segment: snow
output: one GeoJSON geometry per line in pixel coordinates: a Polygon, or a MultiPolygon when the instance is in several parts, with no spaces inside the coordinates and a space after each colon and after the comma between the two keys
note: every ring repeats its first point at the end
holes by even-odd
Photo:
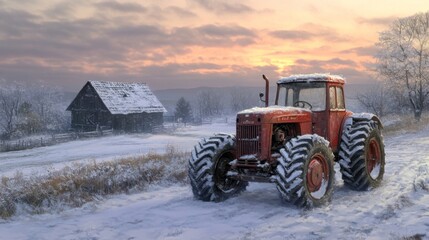
{"type": "Polygon", "coordinates": [[[328,180],[327,182],[324,178],[322,181],[322,185],[320,187],[317,191],[311,193],[311,196],[316,199],[320,199],[325,195],[328,185],[328,180]]]}
{"type": "Polygon", "coordinates": [[[381,165],[382,164],[376,164],[375,166],[370,173],[370,176],[374,179],[375,179],[380,175],[381,165]]]}
{"type": "Polygon", "coordinates": [[[255,160],[257,159],[257,155],[255,154],[251,154],[247,155],[244,155],[239,158],[242,160],[255,160]]]}
{"type": "Polygon", "coordinates": [[[283,84],[293,82],[308,82],[319,81],[328,82],[326,81],[334,82],[345,83],[345,82],[344,78],[338,75],[333,75],[325,73],[316,73],[312,74],[302,74],[292,75],[288,77],[283,77],[276,83],[281,84],[283,84]]]}
{"type": "Polygon", "coordinates": [[[273,105],[275,106],[263,107],[256,107],[238,112],[238,114],[261,114],[272,113],[280,111],[292,111],[298,113],[302,113],[311,112],[310,110],[301,108],[287,106],[283,106],[273,105]]]}
{"type": "MultiPolygon", "coordinates": [[[[0,231],[3,239],[400,239],[405,237],[420,236],[424,239],[429,239],[429,156],[427,148],[429,141],[429,129],[418,133],[410,133],[387,137],[385,141],[386,157],[386,165],[384,179],[381,186],[370,191],[359,192],[348,189],[342,182],[338,164],[336,164],[336,180],[331,204],[309,210],[302,210],[280,201],[274,184],[251,183],[246,191],[238,196],[219,203],[198,201],[193,198],[191,187],[178,185],[169,187],[152,186],[148,191],[129,195],[116,195],[104,200],[87,204],[80,208],[70,209],[60,213],[36,215],[19,215],[7,221],[0,221],[0,231]]],[[[124,136],[124,139],[110,139],[110,145],[98,145],[90,140],[85,141],[71,151],[79,155],[79,148],[92,144],[93,157],[110,157],[101,153],[115,147],[117,154],[127,153],[121,147],[143,152],[149,150],[145,146],[131,147],[139,142],[165,144],[165,139],[180,139],[178,146],[184,149],[196,143],[200,135],[215,131],[232,132],[235,126],[218,124],[214,126],[193,127],[185,129],[180,135],[164,136],[160,139],[154,139],[152,135],[136,135],[124,136]],[[115,146],[115,140],[126,144],[115,146]]],[[[63,157],[72,158],[68,148],[74,144],[61,146],[56,150],[58,159],[63,157]],[[61,149],[69,153],[62,153],[61,149]]],[[[34,150],[18,152],[23,158],[34,150]]],[[[20,158],[16,156],[16,168],[20,167],[20,158]]],[[[54,146],[44,148],[49,155],[54,146]]],[[[1,163],[4,155],[0,155],[1,163]]]]}
{"type": "Polygon", "coordinates": [[[37,148],[21,151],[6,152],[0,153],[0,173],[4,176],[11,176],[18,170],[26,174],[39,172],[43,173],[47,167],[57,169],[74,162],[91,161],[101,161],[117,159],[121,157],[132,156],[150,153],[160,153],[165,152],[167,145],[175,147],[180,151],[190,151],[200,138],[213,135],[219,128],[230,133],[235,132],[235,125],[224,123],[216,123],[218,124],[206,125],[198,127],[192,127],[183,128],[173,135],[159,134],[161,135],[145,134],[136,134],[112,136],[99,138],[74,141],[46,147],[37,148]]]}
{"type": "Polygon", "coordinates": [[[144,83],[134,83],[114,82],[90,81],[89,82],[94,88],[105,105],[112,114],[121,114],[140,113],[144,112],[148,113],[155,112],[167,112],[166,110],[154,94],[150,90],[148,86],[144,83]]]}

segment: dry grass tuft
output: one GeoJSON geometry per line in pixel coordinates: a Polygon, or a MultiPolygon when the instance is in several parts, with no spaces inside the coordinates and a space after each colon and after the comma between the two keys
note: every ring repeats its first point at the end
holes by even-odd
{"type": "Polygon", "coordinates": [[[423,238],[427,235],[423,234],[415,234],[415,235],[407,237],[402,237],[401,240],[420,240],[425,239],[423,238]]]}
{"type": "Polygon", "coordinates": [[[159,184],[167,186],[173,184],[183,184],[187,182],[187,159],[190,154],[177,151],[174,147],[168,146],[165,154],[158,154],[152,153],[140,156],[131,157],[108,162],[94,162],[82,164],[75,164],[66,167],[61,170],[49,172],[47,176],[35,176],[25,177],[21,172],[12,177],[3,177],[0,182],[0,218],[8,218],[20,212],[35,214],[43,213],[57,210],[60,211],[65,208],[70,207],[78,207],[88,202],[93,201],[110,194],[127,193],[140,191],[151,184],[159,184]]]}

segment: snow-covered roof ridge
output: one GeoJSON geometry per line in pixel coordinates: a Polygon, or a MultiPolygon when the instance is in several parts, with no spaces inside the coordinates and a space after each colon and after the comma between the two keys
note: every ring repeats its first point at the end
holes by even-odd
{"type": "Polygon", "coordinates": [[[292,82],[307,82],[311,81],[332,82],[338,82],[345,83],[345,79],[341,76],[337,75],[333,75],[329,73],[315,73],[311,74],[300,74],[292,75],[288,77],[282,77],[278,82],[278,84],[292,82]]]}
{"type": "Polygon", "coordinates": [[[104,104],[112,114],[122,114],[141,113],[166,112],[166,110],[161,103],[148,87],[146,83],[137,83],[115,82],[96,81],[92,80],[88,82],[95,90],[104,104]]]}

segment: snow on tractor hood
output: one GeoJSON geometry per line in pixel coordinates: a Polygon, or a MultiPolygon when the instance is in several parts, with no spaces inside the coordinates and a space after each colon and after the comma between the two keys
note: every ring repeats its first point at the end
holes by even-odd
{"type": "Polygon", "coordinates": [[[238,114],[259,114],[276,113],[280,114],[285,113],[293,113],[300,114],[307,113],[311,113],[311,111],[307,109],[302,108],[281,106],[275,105],[276,106],[262,107],[255,107],[238,112],[238,114]]]}
{"type": "Polygon", "coordinates": [[[256,107],[238,112],[237,117],[239,122],[247,121],[250,123],[257,119],[259,123],[260,122],[286,121],[296,122],[300,122],[311,121],[311,111],[307,109],[294,107],[276,106],[270,106],[268,107],[256,107]]]}

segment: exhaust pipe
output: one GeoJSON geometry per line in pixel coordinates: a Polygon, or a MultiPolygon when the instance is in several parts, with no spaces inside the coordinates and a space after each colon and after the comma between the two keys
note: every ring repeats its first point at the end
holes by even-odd
{"type": "MultiPolygon", "coordinates": [[[[262,102],[265,102],[265,106],[268,107],[269,105],[269,82],[268,78],[264,75],[262,75],[263,79],[264,79],[266,84],[265,85],[265,101],[262,102]]],[[[261,99],[263,96],[263,94],[260,94],[261,99]]]]}

